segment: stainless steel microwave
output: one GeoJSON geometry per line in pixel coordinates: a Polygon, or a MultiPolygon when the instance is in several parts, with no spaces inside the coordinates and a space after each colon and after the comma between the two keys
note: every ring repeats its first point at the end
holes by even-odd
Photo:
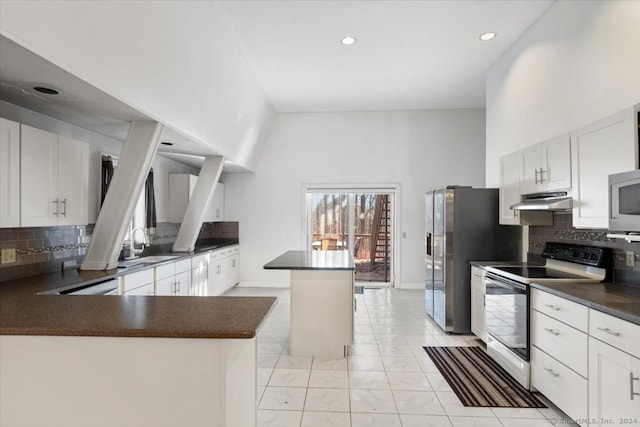
{"type": "Polygon", "coordinates": [[[612,230],[630,232],[640,232],[640,170],[633,170],[633,171],[609,175],[609,229],[612,230]]]}

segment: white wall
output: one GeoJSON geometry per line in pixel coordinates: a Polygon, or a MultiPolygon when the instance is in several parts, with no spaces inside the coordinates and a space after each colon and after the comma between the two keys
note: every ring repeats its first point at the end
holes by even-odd
{"type": "Polygon", "coordinates": [[[302,248],[303,184],[326,183],[383,183],[400,184],[399,232],[406,232],[406,238],[401,240],[399,286],[422,286],[424,279],[424,193],[428,190],[453,184],[484,187],[485,130],[483,109],[403,112],[277,114],[255,174],[225,174],[225,219],[240,222],[240,282],[244,285],[283,284],[289,280],[287,272],[262,270],[263,265],[286,250],[302,248]]]}
{"type": "Polygon", "coordinates": [[[537,22],[492,66],[487,75],[487,95],[486,99],[487,135],[486,181],[488,186],[497,186],[499,182],[499,158],[508,153],[581,126],[640,102],[640,1],[556,1],[537,22]]]}
{"type": "MultiPolygon", "coordinates": [[[[46,116],[0,100],[0,117],[5,118],[34,127],[85,142],[89,144],[89,208],[88,212],[89,218],[89,223],[95,223],[99,209],[101,166],[101,157],[102,153],[118,156],[122,150],[122,142],[94,133],[65,122],[46,116]]],[[[199,169],[172,160],[157,154],[153,162],[157,217],[158,222],[168,222],[168,174],[173,173],[188,173],[198,175],[199,169]]]]}
{"type": "Polygon", "coordinates": [[[212,152],[203,154],[221,154],[249,170],[254,168],[274,114],[274,110],[259,83],[217,12],[213,3],[206,1],[64,1],[2,0],[0,7],[0,33],[56,65],[143,113],[211,147],[212,152]]]}

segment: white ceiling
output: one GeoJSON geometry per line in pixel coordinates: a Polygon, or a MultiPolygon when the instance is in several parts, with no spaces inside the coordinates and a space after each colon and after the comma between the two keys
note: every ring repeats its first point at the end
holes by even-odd
{"type": "Polygon", "coordinates": [[[485,107],[485,72],[551,4],[553,0],[450,0],[446,1],[424,0],[369,0],[327,0],[305,1],[269,0],[228,0],[214,2],[231,32],[278,112],[399,110],[443,108],[485,107]],[[480,34],[489,31],[499,34],[494,40],[485,43],[479,40],[480,34]],[[358,39],[353,46],[343,46],[340,41],[347,34],[358,39]]]}

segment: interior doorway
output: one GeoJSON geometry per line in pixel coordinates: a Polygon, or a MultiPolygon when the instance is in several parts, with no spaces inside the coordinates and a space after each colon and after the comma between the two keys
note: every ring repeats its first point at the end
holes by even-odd
{"type": "Polygon", "coordinates": [[[381,188],[314,188],[308,187],[305,194],[306,230],[307,248],[313,250],[348,250],[353,257],[356,268],[355,280],[362,286],[394,286],[394,247],[395,189],[381,188]]]}

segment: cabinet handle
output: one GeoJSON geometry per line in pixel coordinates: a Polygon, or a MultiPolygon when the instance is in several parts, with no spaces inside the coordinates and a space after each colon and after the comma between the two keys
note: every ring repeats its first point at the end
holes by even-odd
{"type": "Polygon", "coordinates": [[[535,169],[535,184],[541,183],[541,181],[539,181],[538,176],[538,174],[541,172],[537,169],[535,169]]]}
{"type": "Polygon", "coordinates": [[[609,329],[609,328],[598,327],[596,328],[604,332],[617,337],[621,335],[619,332],[616,332],[609,329]]]}
{"type": "Polygon", "coordinates": [[[559,374],[555,372],[550,368],[544,367],[545,372],[546,371],[553,376],[557,378],[558,376],[559,378],[559,374]]]}
{"type": "Polygon", "coordinates": [[[67,199],[65,198],[59,203],[63,203],[62,204],[64,208],[64,211],[62,212],[61,213],[62,216],[66,217],[67,201],[67,199]]]}
{"type": "Polygon", "coordinates": [[[541,184],[545,182],[545,179],[543,174],[547,171],[541,168],[540,171],[540,182],[541,184]]]}
{"type": "Polygon", "coordinates": [[[640,393],[634,392],[634,380],[640,380],[640,378],[636,377],[633,376],[633,372],[630,372],[630,400],[634,400],[634,396],[640,396],[640,393]]]}
{"type": "Polygon", "coordinates": [[[59,216],[59,200],[57,199],[56,198],[53,202],[55,205],[56,206],[55,211],[53,214],[54,215],[57,217],[59,216]]]}
{"type": "Polygon", "coordinates": [[[555,306],[556,305],[549,304],[545,304],[545,306],[551,309],[556,311],[560,311],[560,308],[555,306]]]}
{"type": "Polygon", "coordinates": [[[554,330],[550,328],[544,328],[544,330],[556,336],[558,336],[560,333],[559,332],[554,330]]]}

